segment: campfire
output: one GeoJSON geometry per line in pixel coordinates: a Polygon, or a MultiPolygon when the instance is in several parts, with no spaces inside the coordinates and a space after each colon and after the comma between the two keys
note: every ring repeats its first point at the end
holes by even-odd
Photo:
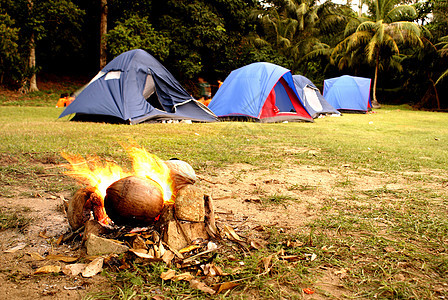
{"type": "MultiPolygon", "coordinates": [[[[67,275],[75,276],[81,272],[83,277],[90,277],[100,272],[104,263],[117,270],[128,269],[135,263],[165,262],[169,269],[161,274],[160,279],[174,281],[183,280],[188,281],[192,287],[209,294],[220,293],[238,286],[240,281],[251,278],[226,281],[229,274],[224,272],[214,261],[219,253],[227,257],[236,257],[230,254],[239,251],[250,256],[250,249],[260,249],[263,245],[252,237],[242,237],[236,233],[232,227],[220,221],[215,223],[215,213],[211,197],[205,194],[196,183],[198,179],[193,168],[186,162],[176,159],[164,161],[142,148],[133,146],[124,146],[132,161],[132,171],[126,171],[114,162],[96,157],[84,158],[78,155],[62,154],[69,163],[66,174],[75,177],[82,185],[65,205],[68,221],[72,230],[59,238],[56,244],[79,242],[87,257],[94,258],[88,265],[76,263],[65,265],[62,271],[67,275]],[[125,254],[121,258],[116,254],[125,254]]],[[[264,263],[265,273],[269,271],[269,263],[264,263]]]]}
{"type": "Polygon", "coordinates": [[[132,171],[125,171],[118,164],[95,157],[86,159],[78,155],[63,154],[64,158],[69,162],[67,174],[77,179],[84,187],[80,188],[68,202],[67,207],[67,217],[72,230],[76,231],[85,226],[88,221],[97,222],[99,226],[110,229],[114,227],[146,228],[157,233],[160,237],[162,242],[175,251],[180,250],[190,245],[197,240],[207,240],[211,237],[217,237],[217,229],[214,222],[213,204],[211,198],[203,193],[201,189],[195,185],[197,178],[194,170],[188,163],[176,159],[164,161],[142,148],[134,146],[124,146],[132,161],[132,171]]]}

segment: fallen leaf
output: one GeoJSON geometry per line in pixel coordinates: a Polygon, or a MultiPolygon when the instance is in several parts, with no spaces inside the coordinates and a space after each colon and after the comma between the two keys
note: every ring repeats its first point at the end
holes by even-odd
{"type": "Polygon", "coordinates": [[[172,280],[175,281],[189,281],[193,279],[194,277],[194,276],[187,272],[174,276],[172,280]]]}
{"type": "Polygon", "coordinates": [[[62,268],[62,272],[66,275],[76,276],[83,272],[87,265],[88,264],[80,263],[75,263],[77,264],[72,264],[66,265],[62,268]]]}
{"type": "Polygon", "coordinates": [[[82,276],[85,277],[91,277],[102,271],[103,268],[101,267],[103,266],[104,258],[100,257],[98,257],[88,264],[82,272],[82,276]]]}
{"type": "Polygon", "coordinates": [[[172,251],[168,250],[163,254],[162,259],[166,264],[170,264],[172,260],[173,260],[175,255],[174,254],[172,251]]]}
{"type": "Polygon", "coordinates": [[[174,277],[176,272],[174,271],[176,270],[169,269],[168,271],[164,272],[162,272],[160,278],[163,280],[170,280],[174,277]]]}
{"type": "Polygon", "coordinates": [[[309,288],[303,288],[303,292],[306,294],[314,294],[315,292],[315,291],[309,288]]]}
{"type": "Polygon", "coordinates": [[[267,272],[269,272],[270,268],[273,255],[270,255],[267,257],[262,258],[262,262],[264,267],[264,271],[267,272]]]}
{"type": "Polygon", "coordinates": [[[335,275],[341,275],[342,278],[346,276],[347,272],[348,271],[344,268],[343,268],[339,270],[334,272],[335,275]]]}
{"type": "Polygon", "coordinates": [[[295,261],[302,260],[302,257],[297,255],[287,255],[285,256],[281,256],[279,257],[280,259],[285,260],[289,262],[293,262],[295,261]]]}
{"type": "Polygon", "coordinates": [[[163,256],[167,250],[166,250],[161,241],[160,240],[159,246],[159,250],[160,256],[158,257],[163,257],[163,256]]]}
{"type": "Polygon", "coordinates": [[[64,234],[63,234],[60,236],[59,237],[56,242],[57,245],[60,245],[62,242],[64,238],[64,234]]]}
{"type": "Polygon", "coordinates": [[[39,237],[41,237],[45,239],[46,239],[50,238],[46,235],[46,231],[48,230],[45,229],[40,232],[39,233],[39,237]]]}
{"type": "Polygon", "coordinates": [[[398,252],[393,248],[395,247],[390,246],[386,246],[384,249],[385,252],[391,253],[398,252]]]}
{"type": "Polygon", "coordinates": [[[149,254],[147,250],[141,249],[129,249],[129,251],[133,253],[137,256],[141,258],[148,258],[146,259],[156,258],[153,255],[149,254]]]}
{"type": "Polygon", "coordinates": [[[197,289],[198,289],[204,292],[212,295],[216,293],[216,291],[212,289],[212,288],[208,286],[204,283],[197,280],[191,280],[190,283],[190,287],[197,289]]]}
{"type": "Polygon", "coordinates": [[[134,240],[132,244],[132,248],[135,249],[143,249],[147,250],[146,244],[144,239],[140,236],[137,236],[134,240]]]}
{"type": "Polygon", "coordinates": [[[4,251],[6,253],[13,253],[19,250],[22,250],[26,245],[26,243],[20,243],[14,247],[11,248],[4,251]]]}
{"type": "Polygon", "coordinates": [[[48,260],[52,260],[65,262],[69,263],[78,260],[78,259],[79,258],[75,257],[60,255],[55,255],[49,254],[51,255],[47,255],[46,258],[48,260]]]}
{"type": "Polygon", "coordinates": [[[225,283],[221,283],[216,290],[217,295],[218,294],[222,292],[233,288],[239,285],[239,283],[233,282],[223,282],[225,283]]]}
{"type": "Polygon", "coordinates": [[[209,276],[216,276],[216,272],[214,268],[213,269],[213,264],[206,264],[203,269],[204,275],[209,276]]]}
{"type": "Polygon", "coordinates": [[[189,252],[198,248],[200,248],[200,246],[198,245],[191,245],[189,246],[188,246],[184,248],[179,250],[179,253],[184,253],[189,252]]]}
{"type": "Polygon", "coordinates": [[[236,233],[233,228],[226,224],[224,224],[224,231],[227,236],[232,239],[234,239],[238,241],[243,241],[236,233]]]}
{"type": "Polygon", "coordinates": [[[41,256],[39,253],[35,252],[31,252],[26,254],[30,255],[33,260],[42,261],[40,260],[45,260],[45,257],[41,256]]]}
{"type": "Polygon", "coordinates": [[[250,242],[251,247],[252,247],[257,250],[259,250],[265,247],[258,241],[253,240],[251,241],[250,242]]]}
{"type": "Polygon", "coordinates": [[[38,274],[58,273],[61,271],[61,267],[60,266],[52,265],[49,265],[38,268],[33,274],[35,275],[38,274]]]}
{"type": "Polygon", "coordinates": [[[216,275],[220,276],[224,276],[229,275],[228,273],[224,273],[221,268],[222,267],[216,266],[218,265],[213,265],[213,269],[215,270],[216,275]]]}

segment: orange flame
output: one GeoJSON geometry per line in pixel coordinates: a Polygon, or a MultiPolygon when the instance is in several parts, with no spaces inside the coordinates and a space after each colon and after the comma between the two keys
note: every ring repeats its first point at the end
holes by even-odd
{"type": "Polygon", "coordinates": [[[134,146],[123,146],[131,157],[133,169],[131,172],[125,171],[118,165],[114,162],[103,160],[96,156],[90,156],[87,160],[79,155],[75,155],[64,153],[61,155],[71,164],[66,166],[69,170],[64,173],[75,178],[81,183],[91,186],[97,189],[99,195],[104,199],[106,193],[106,189],[114,182],[123,178],[134,175],[151,179],[159,184],[163,192],[163,198],[165,202],[173,202],[174,198],[173,187],[174,183],[170,175],[170,170],[166,164],[159,158],[156,155],[148,153],[145,149],[134,146]]]}

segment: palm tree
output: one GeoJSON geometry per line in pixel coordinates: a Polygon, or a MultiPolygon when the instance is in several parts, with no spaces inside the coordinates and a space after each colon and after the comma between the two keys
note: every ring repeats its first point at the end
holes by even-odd
{"type": "Polygon", "coordinates": [[[270,46],[284,56],[293,60],[293,65],[289,67],[293,71],[298,68],[300,62],[304,55],[310,52],[315,46],[320,44],[319,37],[319,26],[325,26],[321,23],[328,22],[333,22],[332,18],[320,18],[319,14],[321,6],[317,5],[316,0],[282,0],[279,6],[274,6],[262,11],[258,10],[253,13],[253,16],[259,18],[264,32],[260,35],[252,36],[250,40],[255,46],[270,46]]]}
{"type": "MultiPolygon", "coordinates": [[[[435,46],[440,46],[439,52],[441,56],[447,56],[448,54],[448,35],[441,38],[440,37],[440,42],[435,46]]],[[[437,84],[443,79],[446,77],[448,77],[448,70],[447,68],[438,79],[435,84],[437,84]]]]}
{"type": "Polygon", "coordinates": [[[368,63],[374,65],[374,72],[373,95],[372,106],[376,107],[380,107],[376,97],[376,90],[379,70],[388,67],[394,67],[401,72],[401,61],[399,45],[414,45],[423,46],[421,35],[422,31],[419,25],[410,21],[415,18],[416,14],[414,7],[407,5],[397,5],[399,0],[373,0],[370,4],[370,18],[352,18],[347,24],[345,31],[346,38],[333,49],[332,56],[335,58],[342,55],[346,59],[351,53],[352,58],[359,58],[359,55],[365,56],[368,63]]]}

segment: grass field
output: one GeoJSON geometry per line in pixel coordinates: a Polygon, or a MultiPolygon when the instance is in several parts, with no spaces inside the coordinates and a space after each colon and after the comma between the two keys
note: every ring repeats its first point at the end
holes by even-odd
{"type": "MultiPolygon", "coordinates": [[[[105,157],[124,165],[129,165],[127,155],[119,143],[135,143],[164,159],[175,157],[189,162],[202,177],[212,177],[234,165],[249,165],[256,169],[280,174],[293,166],[311,166],[337,173],[338,177],[330,184],[335,196],[328,195],[319,203],[317,215],[296,232],[279,230],[282,224],[269,228],[268,246],[241,258],[245,266],[244,271],[231,276],[229,280],[240,280],[241,285],[215,298],[236,299],[333,299],[338,298],[419,299],[448,299],[448,287],[448,115],[444,113],[414,111],[406,106],[386,106],[370,114],[345,114],[341,117],[326,117],[311,123],[289,123],[269,124],[226,122],[203,124],[159,124],[119,125],[69,122],[65,119],[57,119],[62,109],[54,108],[48,100],[30,100],[33,105],[40,102],[40,106],[28,106],[26,101],[20,102],[22,106],[5,105],[0,107],[0,151],[2,160],[0,164],[0,201],[22,197],[23,186],[35,193],[73,191],[77,188],[73,180],[63,175],[63,168],[44,169],[35,162],[51,162],[57,165],[65,162],[60,153],[64,152],[105,157]],[[330,275],[337,278],[338,287],[344,291],[337,293],[314,287],[315,294],[307,296],[302,288],[325,282],[330,275]],[[316,255],[313,260],[307,259],[292,263],[279,259],[280,253],[308,257],[309,252],[316,255]],[[272,259],[270,271],[260,276],[260,266],[267,256],[272,259]],[[369,177],[372,182],[359,182],[369,177]],[[49,173],[53,176],[40,176],[49,173]]],[[[161,285],[167,299],[208,298],[206,294],[198,293],[182,282],[168,283],[157,278],[165,267],[157,266],[135,266],[132,270],[110,275],[117,287],[115,291],[86,295],[87,299],[131,299],[134,295],[144,299],[151,299],[149,291],[161,285]]],[[[262,198],[264,205],[277,206],[295,199],[279,194],[262,198]]],[[[321,187],[316,184],[289,186],[311,197],[317,196],[321,187]]],[[[229,270],[237,266],[224,256],[219,256],[216,262],[229,270]]],[[[2,228],[13,228],[6,213],[2,215],[2,228]]]]}

